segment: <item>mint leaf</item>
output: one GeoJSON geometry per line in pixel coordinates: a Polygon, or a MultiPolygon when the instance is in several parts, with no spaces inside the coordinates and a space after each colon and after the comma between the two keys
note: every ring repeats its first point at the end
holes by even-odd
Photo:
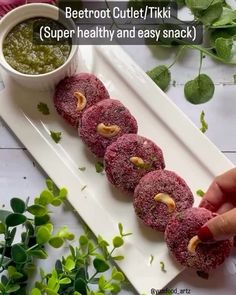
{"type": "Polygon", "coordinates": [[[147,72],[148,76],[164,91],[167,89],[170,83],[171,79],[171,74],[168,68],[164,65],[160,65],[147,72]]]}
{"type": "Polygon", "coordinates": [[[46,103],[44,103],[40,102],[37,106],[38,111],[40,112],[44,115],[49,115],[50,113],[49,109],[46,103]]]}
{"type": "Polygon", "coordinates": [[[214,94],[215,88],[214,84],[210,77],[205,74],[201,74],[198,76],[193,80],[189,81],[185,84],[184,91],[186,99],[193,104],[199,104],[204,103],[208,101],[212,98],[214,94]]]}
{"type": "Polygon", "coordinates": [[[52,139],[53,139],[55,143],[58,143],[61,139],[61,134],[63,133],[59,132],[50,131],[50,135],[52,139]]]}
{"type": "Polygon", "coordinates": [[[222,38],[217,38],[215,42],[215,48],[218,56],[224,59],[225,60],[230,60],[230,59],[232,55],[233,39],[227,39],[220,37],[222,38]]]}

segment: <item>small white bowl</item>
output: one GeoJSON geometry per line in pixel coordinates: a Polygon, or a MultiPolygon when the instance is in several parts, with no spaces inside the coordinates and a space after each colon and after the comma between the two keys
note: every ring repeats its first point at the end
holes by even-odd
{"type": "Polygon", "coordinates": [[[58,8],[52,5],[46,4],[28,4],[19,7],[6,14],[0,21],[0,64],[15,81],[21,85],[28,88],[40,90],[46,90],[53,89],[58,82],[62,79],[67,76],[73,75],[76,70],[78,62],[77,58],[78,56],[78,45],[72,45],[70,53],[68,58],[65,63],[58,68],[50,72],[44,74],[32,75],[26,74],[19,72],[10,66],[7,62],[4,57],[2,48],[4,40],[8,33],[18,24],[28,19],[38,17],[43,17],[55,20],[58,20],[59,10],[58,8]]]}

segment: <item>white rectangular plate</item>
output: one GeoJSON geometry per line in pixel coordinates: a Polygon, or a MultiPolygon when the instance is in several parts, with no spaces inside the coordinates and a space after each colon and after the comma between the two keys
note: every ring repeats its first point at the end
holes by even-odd
{"type": "MultiPolygon", "coordinates": [[[[6,74],[2,73],[6,89],[0,93],[0,115],[57,185],[67,187],[69,191],[69,200],[80,215],[96,235],[100,234],[109,240],[117,231],[117,223],[122,222],[126,231],[130,231],[134,234],[127,238],[127,242],[120,252],[126,257],[119,265],[138,292],[150,294],[151,288],[161,289],[177,275],[182,269],[169,255],[162,235],[142,225],[135,216],[131,198],[119,192],[111,186],[104,175],[96,173],[94,165],[96,160],[89,152],[78,137],[77,133],[60,118],[54,109],[51,92],[37,92],[25,89],[15,84],[6,74]],[[50,109],[50,116],[45,116],[38,112],[37,107],[38,102],[46,102],[50,109]],[[50,130],[62,132],[62,139],[58,145],[50,138],[50,130]],[[160,260],[165,263],[166,272],[161,271],[160,260]],[[82,172],[77,168],[86,166],[86,171],[82,172]],[[150,265],[151,254],[155,258],[150,265]],[[81,187],[87,186],[85,190],[81,191],[81,187]]],[[[175,171],[186,180],[193,192],[200,188],[205,190],[215,176],[233,167],[232,163],[226,158],[221,153],[189,120],[151,80],[127,55],[119,46],[81,46],[79,54],[79,72],[85,71],[94,73],[104,82],[112,97],[121,100],[130,110],[137,119],[139,127],[139,133],[155,141],[163,150],[167,169],[175,171]]],[[[194,205],[198,205],[200,198],[196,196],[194,205]]]]}

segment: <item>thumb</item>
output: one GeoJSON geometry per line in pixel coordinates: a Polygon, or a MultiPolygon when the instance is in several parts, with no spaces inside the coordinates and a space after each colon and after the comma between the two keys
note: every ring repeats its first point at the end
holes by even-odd
{"type": "Polygon", "coordinates": [[[236,208],[233,209],[223,214],[219,215],[218,215],[210,220],[199,229],[198,235],[199,239],[203,242],[211,242],[216,241],[223,240],[227,239],[236,235],[236,208]]]}

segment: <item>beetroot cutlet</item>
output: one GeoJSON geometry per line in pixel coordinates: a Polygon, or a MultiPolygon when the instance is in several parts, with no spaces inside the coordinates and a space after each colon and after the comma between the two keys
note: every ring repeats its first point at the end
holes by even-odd
{"type": "Polygon", "coordinates": [[[81,73],[73,76],[67,77],[60,81],[55,90],[54,97],[54,104],[57,111],[69,124],[76,128],[79,126],[79,122],[84,111],[91,106],[96,103],[104,99],[109,99],[109,94],[102,82],[98,79],[95,75],[87,73],[81,73]]]}
{"type": "Polygon", "coordinates": [[[144,137],[134,134],[125,134],[119,138],[107,148],[104,159],[105,161],[105,166],[106,174],[108,179],[113,185],[122,190],[128,192],[132,193],[140,180],[144,175],[151,171],[159,169],[163,169],[165,166],[162,151],[155,143],[148,139],[144,137]]]}
{"type": "Polygon", "coordinates": [[[143,222],[143,223],[152,228],[159,231],[164,232],[167,224],[173,214],[177,212],[181,212],[186,209],[192,207],[194,200],[192,193],[185,181],[175,173],[171,171],[165,170],[158,170],[149,173],[144,176],[140,181],[135,190],[134,195],[134,200],[133,202],[136,214],[143,222]]]}
{"type": "Polygon", "coordinates": [[[209,220],[215,216],[212,212],[204,208],[190,208],[172,217],[166,228],[165,235],[165,240],[171,253],[180,264],[195,269],[199,271],[208,272],[223,263],[228,256],[233,245],[233,240],[220,241],[210,244],[205,244],[201,243],[197,236],[199,229],[209,220]]]}
{"type": "Polygon", "coordinates": [[[107,147],[119,137],[124,134],[131,133],[137,133],[137,129],[138,129],[136,120],[122,103],[117,100],[111,99],[107,100],[104,100],[94,105],[85,111],[82,117],[81,122],[79,129],[79,132],[82,139],[88,147],[96,156],[100,157],[104,157],[105,152],[107,147]]]}

